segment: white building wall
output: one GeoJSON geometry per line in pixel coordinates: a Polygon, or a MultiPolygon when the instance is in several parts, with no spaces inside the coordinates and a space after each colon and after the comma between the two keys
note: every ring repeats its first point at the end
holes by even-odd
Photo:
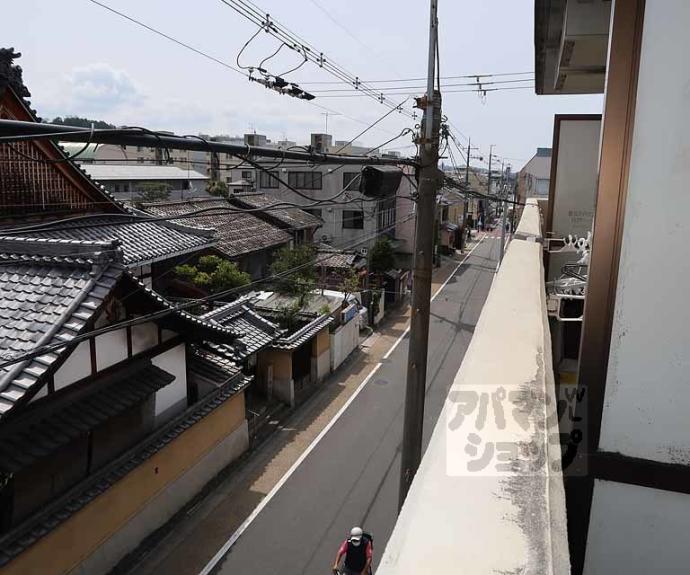
{"type": "Polygon", "coordinates": [[[332,371],[336,370],[358,345],[359,341],[359,316],[355,316],[352,320],[336,329],[330,336],[330,366],[332,371]]]}
{"type": "Polygon", "coordinates": [[[136,325],[131,327],[132,337],[132,353],[136,354],[158,345],[158,326],[153,323],[146,323],[144,324],[136,325]]]}
{"type": "Polygon", "coordinates": [[[97,370],[102,370],[126,359],[127,359],[127,333],[125,329],[118,330],[106,333],[95,338],[96,348],[96,360],[97,370]]]}
{"type": "Polygon", "coordinates": [[[685,0],[647,0],[646,5],[627,202],[624,225],[601,436],[601,449],[631,456],[669,462],[690,463],[690,384],[690,331],[688,327],[687,295],[690,282],[690,261],[688,257],[690,156],[690,52],[690,4],[685,0]]]}
{"type": "MultiPolygon", "coordinates": [[[[318,208],[324,223],[317,231],[315,240],[331,243],[335,247],[349,247],[366,236],[372,239],[359,243],[352,248],[355,249],[371,246],[376,240],[377,225],[376,202],[364,201],[361,205],[357,201],[350,204],[323,206],[318,208]],[[364,219],[363,228],[353,229],[343,227],[343,211],[362,210],[364,211],[364,219]]],[[[337,165],[324,165],[312,168],[322,173],[322,188],[317,190],[299,189],[301,193],[316,201],[335,196],[343,190],[343,174],[360,171],[358,166],[344,167],[336,171],[337,165]]],[[[278,188],[271,189],[257,188],[261,190],[280,193],[281,198],[302,205],[308,205],[311,201],[293,192],[280,183],[278,188]]],[[[359,180],[350,183],[347,194],[350,199],[364,198],[359,192],[359,180]]],[[[285,181],[289,181],[289,172],[294,171],[312,171],[310,167],[286,169],[278,174],[285,181]]]]}
{"type": "Polygon", "coordinates": [[[656,573],[671,575],[688,573],[687,535],[690,531],[690,499],[687,495],[662,491],[638,486],[596,480],[589,531],[584,573],[588,575],[609,575],[617,573],[628,575],[648,575],[656,573]]]}
{"type": "Polygon", "coordinates": [[[155,396],[155,414],[157,425],[183,411],[187,406],[186,354],[184,342],[166,352],[152,358],[152,364],[175,376],[174,381],[157,392],[155,396]]]}
{"type": "Polygon", "coordinates": [[[65,387],[85,377],[91,375],[91,366],[90,345],[88,340],[79,343],[69,357],[57,371],[54,376],[54,383],[56,391],[65,387]]]}

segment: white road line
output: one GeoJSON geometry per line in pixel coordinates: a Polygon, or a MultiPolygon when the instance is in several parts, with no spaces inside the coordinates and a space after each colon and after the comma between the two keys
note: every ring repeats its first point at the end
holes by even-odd
{"type": "MultiPolygon", "coordinates": [[[[254,520],[306,458],[334,425],[360,393],[382,365],[384,361],[379,361],[372,369],[355,391],[324,428],[270,491],[261,501],[248,517],[230,537],[198,575],[209,575],[254,520]]],[[[431,298],[432,303],[465,262],[482,242],[486,236],[484,235],[456,267],[431,298]]],[[[381,359],[386,361],[409,332],[409,325],[381,359]]]]}

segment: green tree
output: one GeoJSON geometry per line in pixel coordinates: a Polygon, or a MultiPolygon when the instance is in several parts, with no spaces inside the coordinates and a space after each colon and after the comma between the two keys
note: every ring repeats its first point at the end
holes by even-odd
{"type": "Polygon", "coordinates": [[[206,189],[209,194],[215,196],[228,198],[229,193],[228,185],[224,182],[219,180],[211,180],[207,185],[206,189]]]}
{"type": "Polygon", "coordinates": [[[389,239],[385,237],[378,240],[369,251],[369,272],[380,275],[395,267],[395,254],[394,249],[389,239]]]}
{"type": "Polygon", "coordinates": [[[251,280],[249,274],[240,271],[234,263],[217,256],[202,256],[198,261],[196,266],[185,264],[177,266],[174,271],[177,276],[184,280],[192,283],[198,287],[209,290],[214,293],[236,288],[249,284],[251,280]]]}
{"type": "Polygon", "coordinates": [[[287,274],[276,281],[276,288],[281,293],[297,297],[300,309],[307,302],[311,292],[316,288],[317,274],[315,263],[316,250],[313,246],[305,244],[294,248],[286,247],[279,249],[270,270],[274,275],[287,274]]]}
{"type": "Polygon", "coordinates": [[[147,182],[141,184],[138,186],[137,195],[135,198],[135,202],[140,203],[144,203],[169,200],[170,196],[170,185],[162,182],[147,182]]]}
{"type": "Polygon", "coordinates": [[[343,304],[347,303],[348,296],[355,292],[359,291],[360,287],[360,280],[359,276],[355,270],[350,268],[340,276],[339,286],[339,290],[344,293],[344,299],[343,304]]]}
{"type": "Polygon", "coordinates": [[[81,127],[90,128],[93,122],[93,124],[96,129],[113,129],[117,126],[100,120],[92,120],[76,116],[65,116],[64,118],[60,117],[56,117],[49,123],[60,125],[64,125],[81,127]]]}

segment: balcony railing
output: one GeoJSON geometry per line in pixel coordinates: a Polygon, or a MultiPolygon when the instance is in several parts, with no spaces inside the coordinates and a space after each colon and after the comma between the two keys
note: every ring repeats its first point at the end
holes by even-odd
{"type": "Polygon", "coordinates": [[[529,201],[490,291],[467,353],[454,381],[420,467],[378,569],[378,575],[397,575],[401,573],[470,573],[474,575],[504,573],[540,573],[559,574],[570,573],[566,521],[550,337],[545,298],[542,253],[541,217],[535,200],[529,201]]]}

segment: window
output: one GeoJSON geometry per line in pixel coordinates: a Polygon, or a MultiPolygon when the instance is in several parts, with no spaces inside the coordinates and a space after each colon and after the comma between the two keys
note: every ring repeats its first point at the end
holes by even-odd
{"type": "Polygon", "coordinates": [[[270,173],[262,171],[259,174],[259,188],[279,188],[278,175],[278,171],[271,171],[270,173]]]}
{"type": "Polygon", "coordinates": [[[343,215],[342,228],[345,229],[364,229],[364,215],[363,211],[355,210],[343,210],[342,215],[343,215]]]}
{"type": "Polygon", "coordinates": [[[249,181],[252,181],[253,179],[253,175],[252,171],[242,171],[242,176],[241,174],[242,179],[249,181]]]}
{"type": "Polygon", "coordinates": [[[322,218],[322,209],[318,208],[302,208],[302,211],[306,212],[312,215],[317,217],[322,218]]]}
{"type": "Polygon", "coordinates": [[[352,190],[358,190],[358,182],[352,182],[360,176],[360,172],[343,172],[343,189],[352,190]]]}
{"type": "Polygon", "coordinates": [[[141,152],[143,150],[142,146],[137,146],[137,152],[141,152]]]}
{"type": "Polygon", "coordinates": [[[322,174],[319,172],[288,172],[288,184],[294,188],[303,189],[322,189],[322,174]]]}
{"type": "Polygon", "coordinates": [[[142,157],[138,157],[137,160],[138,163],[144,163],[144,158],[142,157]]]}

